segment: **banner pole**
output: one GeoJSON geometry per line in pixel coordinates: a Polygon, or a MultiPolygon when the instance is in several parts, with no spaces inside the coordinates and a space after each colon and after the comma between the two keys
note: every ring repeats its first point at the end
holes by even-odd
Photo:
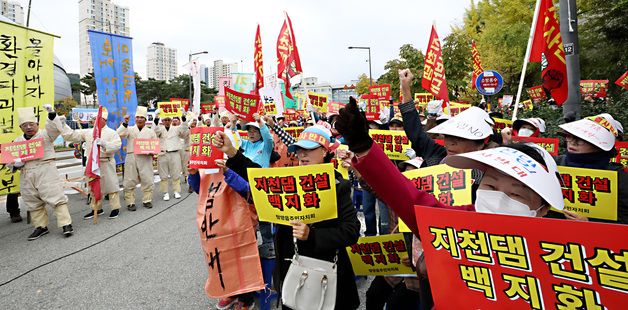
{"type": "Polygon", "coordinates": [[[525,74],[526,72],[529,59],[531,53],[532,43],[536,29],[536,25],[540,9],[541,1],[543,0],[537,0],[531,26],[529,38],[526,51],[521,74],[516,98],[515,103],[514,111],[512,117],[512,121],[515,121],[517,118],[518,109],[522,91],[525,78],[525,74]]]}

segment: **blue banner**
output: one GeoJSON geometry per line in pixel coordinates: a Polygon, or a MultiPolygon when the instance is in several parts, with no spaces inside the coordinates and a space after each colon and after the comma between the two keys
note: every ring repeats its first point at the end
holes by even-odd
{"type": "MultiPolygon", "coordinates": [[[[135,83],[135,74],[133,69],[132,52],[132,38],[118,35],[90,30],[88,30],[90,44],[99,105],[103,106],[108,110],[109,114],[107,125],[114,130],[119,127],[125,115],[131,115],[129,125],[134,125],[137,102],[135,83]]],[[[126,139],[123,139],[123,144],[120,152],[116,153],[115,159],[117,164],[124,163],[126,139]]]]}

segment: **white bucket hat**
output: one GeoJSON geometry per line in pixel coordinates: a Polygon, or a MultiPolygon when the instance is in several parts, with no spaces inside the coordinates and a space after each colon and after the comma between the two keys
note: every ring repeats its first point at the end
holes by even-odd
{"type": "Polygon", "coordinates": [[[493,127],[494,122],[485,110],[476,107],[471,107],[428,131],[428,133],[439,134],[454,136],[470,140],[480,140],[489,137],[493,132],[493,127]]]}
{"type": "Polygon", "coordinates": [[[523,119],[515,120],[513,124],[513,130],[518,130],[525,124],[529,124],[533,126],[538,129],[541,133],[544,133],[546,129],[546,125],[544,120],[540,118],[526,118],[528,119],[523,119]]]}
{"type": "MultiPolygon", "coordinates": [[[[526,154],[518,150],[507,147],[499,147],[495,148],[460,154],[447,157],[444,162],[449,165],[456,168],[485,170],[490,166],[522,182],[540,196],[553,207],[559,210],[564,209],[564,202],[560,182],[557,173],[557,167],[555,162],[549,154],[541,153],[547,165],[542,165],[526,154]]],[[[536,146],[535,149],[540,150],[536,146]]]]}
{"type": "Polygon", "coordinates": [[[610,151],[614,146],[616,137],[618,133],[616,129],[609,120],[600,115],[598,115],[565,124],[559,126],[561,129],[568,133],[592,144],[597,147],[605,151],[610,151]]]}

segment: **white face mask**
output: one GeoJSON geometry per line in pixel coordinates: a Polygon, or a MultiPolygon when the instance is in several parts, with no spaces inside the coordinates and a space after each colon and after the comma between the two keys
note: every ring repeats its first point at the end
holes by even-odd
{"type": "Polygon", "coordinates": [[[535,132],[527,128],[521,128],[518,132],[518,136],[527,137],[531,137],[534,133],[535,132]]]}
{"type": "Polygon", "coordinates": [[[504,193],[500,191],[478,189],[475,204],[475,208],[477,212],[484,213],[521,216],[536,217],[538,212],[542,207],[542,206],[535,210],[531,210],[527,205],[513,199],[508,196],[504,193]]]}

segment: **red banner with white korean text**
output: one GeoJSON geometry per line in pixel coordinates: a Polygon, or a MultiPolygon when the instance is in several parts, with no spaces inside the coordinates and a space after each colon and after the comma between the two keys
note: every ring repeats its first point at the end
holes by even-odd
{"type": "Polygon", "coordinates": [[[475,82],[478,76],[484,71],[482,67],[480,56],[476,45],[476,43],[473,39],[472,44],[472,51],[473,71],[471,83],[472,85],[472,89],[476,89],[476,84],[475,82]]]}
{"type": "Polygon", "coordinates": [[[369,87],[370,94],[377,96],[378,99],[383,100],[389,100],[391,96],[391,85],[389,84],[382,84],[380,85],[374,85],[369,87]]]}
{"type": "Polygon", "coordinates": [[[490,214],[416,206],[415,211],[436,309],[624,309],[628,293],[628,245],[625,238],[617,237],[628,235],[628,226],[576,221],[490,214]]]}
{"type": "Polygon", "coordinates": [[[436,99],[443,99],[443,107],[445,109],[449,100],[446,81],[445,72],[442,56],[441,44],[434,26],[432,28],[427,50],[425,57],[422,84],[423,89],[427,90],[433,94],[436,99]]]}
{"type": "Polygon", "coordinates": [[[527,89],[527,92],[531,100],[535,103],[537,103],[543,100],[546,100],[547,98],[546,94],[542,86],[540,85],[538,86],[534,86],[527,89]]]}
{"type": "Polygon", "coordinates": [[[605,98],[608,87],[609,80],[580,80],[580,86],[581,96],[584,97],[590,96],[594,98],[605,98]]]}
{"type": "Polygon", "coordinates": [[[628,71],[627,71],[615,81],[615,84],[625,89],[626,90],[628,90],[628,71]]]}
{"type": "Polygon", "coordinates": [[[21,142],[15,142],[2,144],[1,148],[0,161],[3,164],[13,163],[16,159],[20,159],[24,162],[41,158],[44,156],[44,152],[43,137],[38,139],[34,139],[21,142]]]}
{"type": "Polygon", "coordinates": [[[257,95],[241,93],[233,90],[229,88],[225,87],[225,108],[230,112],[247,121],[254,121],[253,114],[258,111],[258,105],[260,101],[260,97],[257,95]]]}
{"type": "Polygon", "coordinates": [[[190,129],[190,153],[189,164],[191,168],[209,169],[218,168],[214,161],[218,159],[223,159],[223,153],[213,145],[212,140],[217,131],[225,130],[221,127],[202,127],[197,127],[190,129]]]}

